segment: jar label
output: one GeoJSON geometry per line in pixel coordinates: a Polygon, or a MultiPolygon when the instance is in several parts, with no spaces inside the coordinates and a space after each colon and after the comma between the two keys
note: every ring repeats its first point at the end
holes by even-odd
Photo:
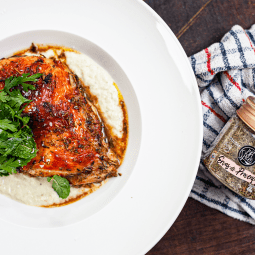
{"type": "Polygon", "coordinates": [[[238,159],[241,164],[245,166],[251,166],[255,164],[255,148],[251,146],[245,146],[241,148],[238,153],[238,159]]]}
{"type": "Polygon", "coordinates": [[[255,184],[255,175],[254,175],[249,171],[241,167],[231,160],[225,156],[223,155],[219,155],[216,162],[219,165],[224,169],[230,173],[238,178],[243,180],[251,184],[255,184]]]}
{"type": "Polygon", "coordinates": [[[255,200],[255,132],[248,127],[245,123],[236,116],[234,116],[226,123],[219,136],[214,141],[206,155],[204,162],[209,171],[220,181],[238,194],[255,200]]]}

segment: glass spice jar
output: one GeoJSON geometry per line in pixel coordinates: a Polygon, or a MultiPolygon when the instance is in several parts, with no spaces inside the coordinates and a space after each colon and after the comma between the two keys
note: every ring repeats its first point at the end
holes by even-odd
{"type": "Polygon", "coordinates": [[[255,199],[255,97],[249,96],[245,102],[237,111],[235,115],[229,120],[213,143],[210,149],[206,154],[204,158],[204,163],[213,176],[214,176],[226,186],[238,194],[250,199],[255,199]]]}

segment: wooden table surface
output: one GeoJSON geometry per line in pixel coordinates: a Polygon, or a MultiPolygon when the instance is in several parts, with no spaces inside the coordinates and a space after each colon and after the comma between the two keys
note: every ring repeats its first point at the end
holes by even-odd
{"type": "MultiPolygon", "coordinates": [[[[189,197],[180,215],[170,229],[160,241],[146,255],[194,254],[197,255],[201,254],[205,255],[210,254],[231,254],[246,255],[255,254],[255,226],[240,221],[227,216],[216,210],[208,207],[190,198],[189,197]]],[[[176,35],[187,54],[189,56],[203,49],[220,40],[226,32],[230,30],[233,25],[239,24],[245,29],[250,28],[252,24],[255,24],[255,0],[144,0],[148,5],[157,12],[176,35]]]]}

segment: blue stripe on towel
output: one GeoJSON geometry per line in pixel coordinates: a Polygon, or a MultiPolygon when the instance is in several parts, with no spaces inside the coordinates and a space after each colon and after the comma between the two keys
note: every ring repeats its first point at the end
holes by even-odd
{"type": "Polygon", "coordinates": [[[225,67],[225,70],[229,70],[230,69],[230,65],[228,59],[225,48],[223,43],[219,43],[220,48],[222,55],[223,62],[225,67]]]}
{"type": "Polygon", "coordinates": [[[253,35],[251,35],[253,34],[249,32],[251,31],[246,31],[246,32],[253,44],[254,47],[255,45],[255,39],[253,35]]]}
{"type": "MultiPolygon", "coordinates": [[[[229,97],[227,93],[229,91],[225,91],[223,88],[223,92],[224,96],[235,109],[238,109],[239,108],[237,104],[229,97]]],[[[221,77],[219,74],[218,78],[221,85],[222,85],[222,82],[221,77]]]]}
{"type": "Polygon", "coordinates": [[[254,86],[253,87],[255,88],[255,69],[252,69],[252,74],[253,84],[254,86]]]}
{"type": "Polygon", "coordinates": [[[202,182],[203,182],[203,183],[215,188],[219,189],[219,187],[218,187],[211,182],[210,180],[206,180],[198,176],[196,176],[196,179],[202,182]]]}
{"type": "Polygon", "coordinates": [[[207,85],[211,83],[211,80],[207,80],[203,79],[200,75],[196,75],[197,78],[204,83],[206,84],[204,85],[207,85]]]}
{"type": "Polygon", "coordinates": [[[196,60],[194,56],[192,56],[190,57],[193,70],[194,73],[196,73],[196,68],[195,63],[196,65],[196,60]]]}
{"type": "Polygon", "coordinates": [[[251,210],[255,213],[255,209],[250,203],[249,204],[245,198],[233,192],[234,196],[238,198],[240,202],[242,202],[244,204],[251,210]]]}
{"type": "Polygon", "coordinates": [[[237,213],[246,217],[250,218],[250,215],[248,213],[241,211],[229,206],[230,205],[225,204],[218,200],[209,198],[203,194],[200,193],[193,190],[191,190],[192,193],[196,195],[202,199],[206,200],[206,201],[222,207],[222,208],[227,209],[233,212],[237,213]]]}
{"type": "Polygon", "coordinates": [[[239,70],[240,75],[241,79],[241,84],[242,91],[243,93],[243,88],[242,88],[243,86],[246,90],[247,89],[247,85],[244,83],[243,78],[243,71],[241,70],[239,70]]]}
{"type": "Polygon", "coordinates": [[[234,37],[236,45],[237,45],[238,50],[240,54],[240,59],[242,63],[244,68],[247,68],[247,65],[243,50],[241,44],[241,43],[236,33],[232,30],[230,30],[230,34],[234,37]]]}
{"type": "Polygon", "coordinates": [[[216,100],[210,87],[209,85],[207,88],[208,93],[213,100],[214,100],[215,104],[217,104],[218,108],[222,111],[227,118],[229,118],[229,117],[225,111],[219,106],[219,103],[222,102],[218,100],[220,99],[216,100]]]}
{"type": "Polygon", "coordinates": [[[213,133],[214,133],[217,137],[219,133],[212,127],[207,123],[204,121],[203,122],[204,127],[211,131],[213,133]]]}
{"type": "Polygon", "coordinates": [[[210,145],[203,139],[203,143],[208,150],[210,146],[210,145]]]}

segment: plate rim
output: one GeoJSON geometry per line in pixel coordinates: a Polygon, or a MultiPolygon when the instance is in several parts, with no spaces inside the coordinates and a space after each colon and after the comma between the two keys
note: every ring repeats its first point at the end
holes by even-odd
{"type": "MultiPolygon", "coordinates": [[[[190,182],[189,189],[187,189],[185,198],[183,198],[182,204],[175,214],[175,215],[169,222],[163,230],[159,233],[155,239],[154,243],[143,249],[143,251],[138,255],[143,255],[150,251],[163,237],[168,231],[174,223],[180,214],[188,198],[194,184],[198,169],[200,160],[200,154],[202,151],[203,128],[202,115],[202,108],[198,107],[199,111],[200,126],[199,124],[200,131],[199,136],[200,134],[200,145],[198,149],[198,152],[196,162],[197,160],[197,171],[193,170],[193,175],[192,182],[190,182]]],[[[182,53],[182,56],[185,61],[187,65],[192,78],[192,86],[197,85],[197,81],[196,80],[195,75],[189,62],[188,57],[185,52],[179,41],[171,29],[159,15],[147,4],[144,1],[140,0],[133,0],[139,2],[143,7],[157,18],[165,28],[171,36],[177,46],[182,53]]],[[[201,106],[200,101],[198,101],[200,97],[199,90],[197,86],[196,93],[198,97],[199,95],[197,102],[198,106],[200,106],[201,106]]]]}

